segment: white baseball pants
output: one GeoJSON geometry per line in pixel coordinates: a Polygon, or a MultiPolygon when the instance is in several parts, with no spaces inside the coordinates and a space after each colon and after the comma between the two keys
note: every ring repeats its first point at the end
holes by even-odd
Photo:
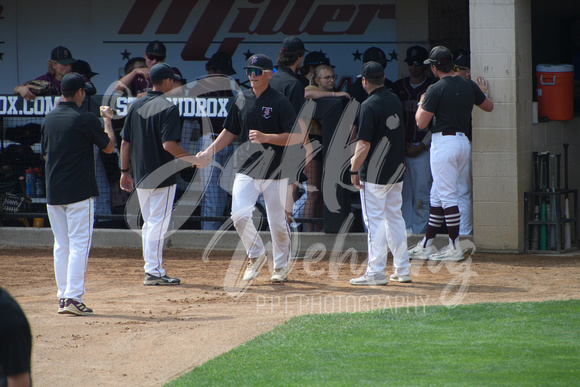
{"type": "Polygon", "coordinates": [[[143,255],[145,263],[144,268],[145,272],[160,277],[166,274],[163,264],[163,256],[164,238],[169,226],[170,222],[175,194],[176,185],[172,185],[167,187],[152,189],[147,189],[137,188],[137,192],[142,215],[144,221],[142,229],[142,239],[143,255]]]}
{"type": "Polygon", "coordinates": [[[265,253],[264,244],[254,224],[252,216],[259,193],[263,194],[272,242],[273,258],[273,268],[277,269],[287,266],[289,262],[291,247],[291,235],[286,219],[285,205],[287,195],[288,179],[275,180],[255,179],[243,174],[235,174],[232,196],[232,211],[231,216],[235,227],[241,239],[247,254],[249,258],[256,258],[265,253]]]}
{"type": "Polygon", "coordinates": [[[431,156],[431,170],[433,178],[433,183],[430,196],[430,206],[446,208],[458,206],[458,180],[460,175],[463,171],[467,164],[471,148],[469,141],[463,133],[458,133],[454,135],[442,135],[442,133],[434,133],[432,137],[431,156]]]}
{"type": "Polygon", "coordinates": [[[459,176],[457,189],[458,191],[458,202],[459,210],[461,215],[460,220],[460,226],[459,235],[470,235],[473,231],[473,205],[472,182],[472,159],[471,146],[467,164],[459,176]]]}
{"type": "Polygon", "coordinates": [[[427,225],[429,217],[430,191],[432,184],[432,179],[430,165],[430,151],[425,151],[416,157],[406,157],[406,169],[404,173],[403,189],[402,193],[403,199],[402,211],[405,221],[407,229],[411,229],[413,234],[421,234],[426,232],[427,225]]]}
{"type": "Polygon", "coordinates": [[[69,298],[81,302],[85,289],[85,274],[91,245],[94,217],[94,198],[90,198],[80,202],[63,205],[47,205],[47,211],[54,237],[54,247],[53,251],[55,274],[58,289],[57,298],[69,298]]]}
{"type": "Polygon", "coordinates": [[[366,275],[385,274],[387,257],[389,248],[393,255],[394,274],[398,276],[409,275],[410,271],[409,259],[407,251],[407,239],[404,220],[401,212],[403,183],[382,185],[365,182],[364,187],[360,190],[363,219],[368,230],[367,238],[368,246],[368,261],[366,275]]]}

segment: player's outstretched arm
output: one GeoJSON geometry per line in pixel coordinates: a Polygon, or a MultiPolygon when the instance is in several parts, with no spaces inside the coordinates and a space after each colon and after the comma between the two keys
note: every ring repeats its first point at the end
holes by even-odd
{"type": "Polygon", "coordinates": [[[104,128],[109,138],[109,143],[106,148],[102,149],[102,151],[109,154],[113,152],[115,147],[115,142],[116,140],[112,125],[113,111],[109,106],[100,106],[100,114],[103,119],[104,123],[104,128]]]}

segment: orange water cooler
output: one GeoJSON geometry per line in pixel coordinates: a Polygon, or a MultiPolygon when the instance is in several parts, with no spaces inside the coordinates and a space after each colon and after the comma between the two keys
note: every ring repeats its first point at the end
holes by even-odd
{"type": "Polygon", "coordinates": [[[538,104],[538,117],[546,117],[550,120],[569,120],[573,118],[573,89],[574,67],[568,64],[538,64],[536,69],[538,104]]]}

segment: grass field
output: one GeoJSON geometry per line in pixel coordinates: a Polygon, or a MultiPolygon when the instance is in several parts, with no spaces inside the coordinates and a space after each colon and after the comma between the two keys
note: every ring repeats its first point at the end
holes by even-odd
{"type": "Polygon", "coordinates": [[[169,386],[230,385],[375,385],[379,384],[412,385],[578,385],[580,377],[580,300],[533,303],[514,303],[462,305],[452,309],[441,307],[386,309],[371,312],[316,315],[309,315],[292,318],[284,325],[210,361],[167,385],[169,386]]]}

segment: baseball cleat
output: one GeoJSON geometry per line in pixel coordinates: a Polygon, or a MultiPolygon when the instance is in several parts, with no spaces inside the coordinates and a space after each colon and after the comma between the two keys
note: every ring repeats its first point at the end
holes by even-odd
{"type": "Polygon", "coordinates": [[[437,251],[436,247],[432,245],[427,247],[423,248],[422,243],[423,245],[423,240],[416,245],[416,246],[412,248],[407,251],[409,258],[410,259],[414,259],[425,260],[429,259],[429,257],[437,251]]]}
{"type": "Polygon", "coordinates": [[[253,279],[258,276],[260,270],[267,261],[267,256],[264,252],[260,257],[256,258],[249,258],[247,266],[243,278],[244,281],[249,281],[253,279]]]}
{"type": "Polygon", "coordinates": [[[59,301],[59,305],[58,314],[62,314],[64,313],[64,309],[66,305],[65,304],[65,300],[64,298],[60,298],[59,301]]]}
{"type": "Polygon", "coordinates": [[[87,307],[84,303],[76,301],[72,299],[66,299],[65,304],[65,306],[63,310],[63,314],[72,314],[81,316],[86,315],[91,315],[93,314],[93,310],[87,307]]]}
{"type": "Polygon", "coordinates": [[[392,274],[389,279],[390,281],[402,283],[408,283],[412,282],[410,275],[405,275],[399,276],[395,274],[392,274]]]}
{"type": "Polygon", "coordinates": [[[432,261],[461,261],[465,259],[463,254],[463,250],[460,248],[455,249],[450,246],[446,246],[437,253],[431,255],[428,259],[432,261]]]}
{"type": "Polygon", "coordinates": [[[179,285],[180,283],[180,279],[176,278],[168,277],[170,276],[165,275],[161,277],[156,276],[146,273],[145,276],[143,283],[145,285],[166,285],[164,286],[173,285],[179,285]]]}
{"type": "Polygon", "coordinates": [[[366,274],[358,278],[354,278],[350,280],[350,285],[365,286],[370,286],[385,285],[389,283],[385,275],[381,274],[368,275],[366,274]]]}
{"type": "Polygon", "coordinates": [[[289,272],[289,267],[288,265],[284,267],[277,269],[274,270],[271,279],[271,281],[276,283],[280,282],[284,282],[287,281],[288,276],[289,272]]]}

